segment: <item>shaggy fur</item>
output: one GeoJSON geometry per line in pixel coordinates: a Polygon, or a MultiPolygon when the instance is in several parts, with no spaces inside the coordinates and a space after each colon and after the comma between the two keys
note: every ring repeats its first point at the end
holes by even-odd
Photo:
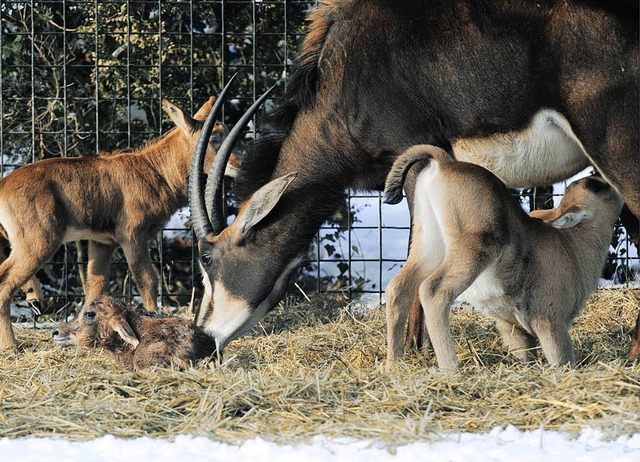
{"type": "Polygon", "coordinates": [[[102,295],[93,302],[83,307],[74,321],[59,328],[52,333],[54,342],[63,346],[76,345],[103,348],[114,353],[119,361],[127,368],[138,371],[152,367],[175,368],[181,369],[188,366],[191,362],[212,356],[215,351],[215,340],[195,325],[193,321],[174,317],[163,317],[134,311],[110,296],[102,295]]]}

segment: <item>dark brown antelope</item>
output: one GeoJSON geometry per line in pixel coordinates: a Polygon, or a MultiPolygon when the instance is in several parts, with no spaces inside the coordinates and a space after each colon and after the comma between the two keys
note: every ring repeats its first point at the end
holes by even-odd
{"type": "MultiPolygon", "coordinates": [[[[187,182],[193,150],[203,125],[201,121],[210,112],[213,99],[209,99],[192,118],[167,100],[163,100],[163,107],[176,126],[164,135],[133,151],[117,151],[89,157],[47,159],[23,166],[0,180],[0,240],[3,247],[11,247],[10,255],[0,265],[0,349],[16,348],[10,321],[10,300],[18,288],[26,284],[25,291],[39,285],[33,275],[54,253],[63,242],[89,239],[86,301],[90,302],[106,289],[109,279],[110,263],[113,251],[118,246],[122,247],[134,280],[146,309],[156,310],[158,277],[151,262],[148,247],[149,240],[177,210],[187,204],[187,182]]],[[[210,164],[216,150],[207,140],[205,164],[210,164]]],[[[224,132],[225,128],[219,123],[213,131],[224,132]]]]}
{"type": "MultiPolygon", "coordinates": [[[[513,162],[500,176],[509,183],[532,186],[565,178],[590,162],[623,197],[634,214],[640,217],[639,108],[639,29],[637,3],[599,0],[536,1],[532,0],[451,0],[437,1],[391,0],[328,0],[312,13],[310,27],[279,106],[271,115],[276,133],[257,141],[241,169],[234,192],[245,202],[237,218],[227,229],[221,214],[220,178],[227,153],[236,138],[230,135],[213,165],[205,193],[199,182],[202,176],[201,153],[194,154],[190,198],[206,293],[197,315],[197,323],[216,337],[220,349],[257,323],[283,296],[288,278],[300,256],[305,254],[318,227],[342,204],[345,188],[380,189],[395,158],[413,144],[431,144],[452,152],[452,143],[493,139],[497,149],[460,147],[468,153],[486,153],[493,158],[475,160],[491,168],[508,154],[513,162]],[[519,136],[524,147],[515,152],[503,152],[512,144],[496,141],[495,135],[519,136]],[[536,138],[533,127],[541,117],[543,130],[554,130],[557,136],[536,138]],[[546,154],[526,159],[530,152],[546,154]],[[274,194],[258,189],[265,184],[274,194]]],[[[414,182],[412,173],[405,183],[411,206],[414,182]]]]}
{"type": "Polygon", "coordinates": [[[137,371],[155,367],[183,369],[193,362],[212,356],[215,351],[214,340],[190,320],[174,317],[160,317],[135,311],[108,295],[101,295],[92,302],[84,306],[73,321],[60,327],[52,333],[54,342],[62,346],[78,345],[88,347],[103,348],[115,354],[118,360],[127,368],[137,371]]]}
{"type": "Polygon", "coordinates": [[[491,172],[474,164],[456,161],[442,149],[424,144],[410,148],[396,160],[386,181],[385,202],[393,204],[401,201],[404,182],[410,168],[416,163],[423,164],[415,183],[411,250],[406,264],[387,286],[387,313],[388,367],[392,367],[403,352],[405,326],[410,307],[417,292],[424,310],[427,332],[441,369],[456,370],[457,361],[449,326],[449,312],[454,299],[465,301],[494,320],[505,344],[523,361],[532,360],[536,337],[551,365],[574,364],[575,360],[569,329],[590,293],[595,289],[607,255],[614,225],[624,202],[610,185],[595,176],[572,182],[557,208],[527,216],[506,186],[491,172]]]}

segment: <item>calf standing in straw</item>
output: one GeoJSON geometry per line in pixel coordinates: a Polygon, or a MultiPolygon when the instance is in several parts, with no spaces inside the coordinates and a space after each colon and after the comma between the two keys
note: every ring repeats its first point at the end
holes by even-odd
{"type": "MultiPolygon", "coordinates": [[[[0,288],[0,350],[16,348],[10,320],[10,301],[17,289],[26,284],[29,290],[38,284],[33,275],[54,253],[63,242],[89,239],[89,253],[86,302],[90,302],[107,288],[112,253],[119,244],[122,248],[146,309],[156,310],[158,277],[149,257],[148,241],[177,210],[187,205],[187,184],[192,154],[203,124],[200,120],[209,114],[213,101],[212,97],[192,118],[170,102],[163,100],[163,107],[176,126],[164,135],[134,151],[118,151],[90,157],[48,159],[23,166],[0,180],[0,246],[12,248],[8,258],[0,251],[0,288]]],[[[216,152],[210,141],[205,163],[210,164],[216,152]]],[[[216,132],[224,132],[224,126],[217,125],[216,132]]]]}
{"type": "Polygon", "coordinates": [[[403,352],[404,330],[411,303],[418,292],[425,315],[426,328],[440,368],[446,370],[457,370],[457,361],[449,325],[449,314],[452,303],[459,298],[496,320],[497,327],[506,345],[523,361],[532,360],[536,337],[540,342],[544,353],[551,365],[574,364],[575,357],[568,329],[589,295],[596,287],[608,250],[614,224],[623,206],[622,198],[605,182],[597,177],[585,178],[570,184],[558,208],[545,212],[545,222],[527,215],[498,178],[487,170],[474,164],[454,161],[446,152],[434,146],[418,145],[410,148],[395,161],[385,184],[385,201],[392,204],[401,201],[403,184],[409,169],[418,162],[423,166],[416,180],[411,249],[406,265],[387,287],[387,333],[388,347],[387,364],[390,369],[403,352]]]}
{"type": "Polygon", "coordinates": [[[192,362],[212,356],[215,351],[215,340],[190,320],[174,317],[160,317],[136,312],[110,296],[102,295],[91,303],[84,306],[74,321],[62,326],[52,333],[54,342],[62,346],[77,345],[103,348],[114,353],[119,361],[129,369],[138,371],[154,367],[174,367],[180,369],[188,366],[192,362]]]}

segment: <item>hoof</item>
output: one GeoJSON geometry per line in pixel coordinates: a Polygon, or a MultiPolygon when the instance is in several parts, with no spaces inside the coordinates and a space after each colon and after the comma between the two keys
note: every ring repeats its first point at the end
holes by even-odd
{"type": "Polygon", "coordinates": [[[28,305],[32,312],[35,316],[39,316],[41,315],[43,310],[43,306],[41,302],[38,300],[28,300],[28,305]]]}

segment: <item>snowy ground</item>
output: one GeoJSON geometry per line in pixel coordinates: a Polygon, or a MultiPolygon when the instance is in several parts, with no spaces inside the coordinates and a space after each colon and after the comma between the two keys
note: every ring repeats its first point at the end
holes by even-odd
{"type": "Polygon", "coordinates": [[[347,439],[340,440],[317,437],[311,444],[289,445],[278,445],[258,438],[235,445],[214,441],[201,437],[178,436],[173,442],[144,438],[129,440],[119,440],[110,436],[86,442],[69,442],[62,439],[0,439],[0,459],[4,462],[47,462],[54,460],[93,462],[146,462],[216,461],[287,462],[319,462],[336,461],[359,462],[405,462],[438,460],[444,462],[470,461],[477,462],[491,461],[598,462],[636,462],[640,460],[640,432],[631,437],[624,436],[608,442],[599,431],[586,430],[577,438],[572,439],[562,433],[539,430],[523,433],[511,426],[482,435],[469,433],[449,435],[431,443],[419,442],[391,448],[376,442],[347,439]]]}

